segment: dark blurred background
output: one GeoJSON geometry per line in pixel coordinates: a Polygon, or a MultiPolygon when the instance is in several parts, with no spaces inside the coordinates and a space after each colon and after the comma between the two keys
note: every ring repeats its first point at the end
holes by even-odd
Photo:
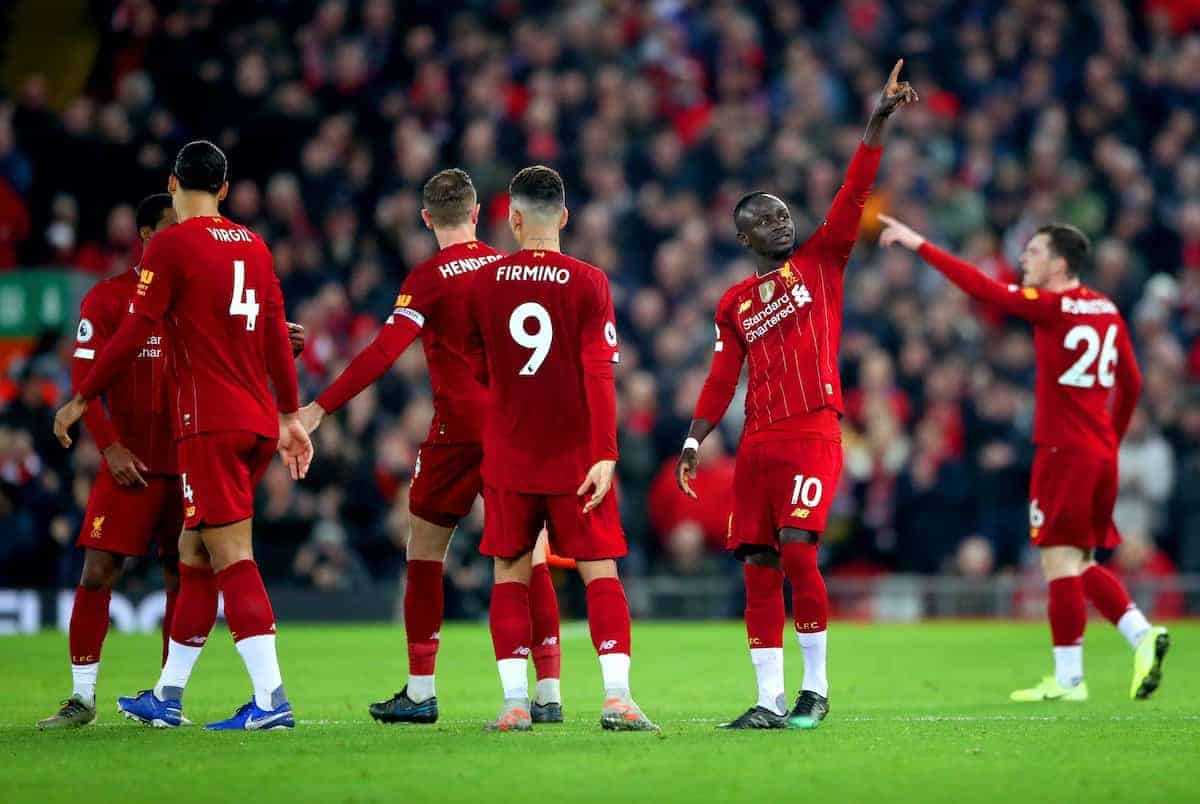
{"type": "MultiPolygon", "coordinates": [[[[1042,222],[1068,220],[1093,237],[1095,262],[1086,283],[1111,296],[1131,324],[1146,381],[1143,400],[1121,453],[1121,493],[1115,519],[1126,541],[1110,560],[1156,617],[1199,612],[1200,520],[1200,5],[1196,0],[953,2],[910,0],[714,2],[476,2],[221,0],[17,0],[0,11],[0,570],[0,587],[73,587],[82,561],[72,546],[99,455],[88,437],[63,452],[51,437],[52,408],[70,390],[67,366],[79,294],[97,278],[138,261],[133,205],[164,187],[173,152],[192,137],[211,138],[229,152],[233,182],[225,214],[263,234],[273,250],[291,318],[308,328],[308,348],[300,360],[303,396],[310,400],[374,334],[407,271],[437,248],[419,218],[421,184],[443,166],[468,169],[481,195],[481,237],[508,249],[506,183],[516,168],[541,161],[563,172],[572,214],[564,248],[610,273],[623,345],[619,376],[622,508],[632,551],[625,563],[635,609],[653,615],[737,615],[739,574],[722,550],[742,396],[702,452],[698,504],[682,499],[671,471],[711,355],[713,305],[723,290],[754,270],[733,240],[732,203],[751,187],[779,193],[790,202],[802,236],[823,217],[890,66],[901,55],[923,102],[892,119],[881,172],[848,273],[842,371],[846,386],[845,471],[821,556],[842,615],[1025,614],[1041,606],[1027,530],[1034,357],[1029,327],[976,306],[905,252],[877,249],[875,212],[886,211],[916,225],[998,278],[1013,281],[1022,243],[1042,222]]],[[[407,480],[431,414],[422,353],[412,347],[385,378],[317,431],[318,462],[299,486],[274,465],[259,490],[255,550],[270,585],[391,596],[403,575],[407,480]]],[[[473,617],[485,609],[491,568],[474,553],[481,521],[477,510],[456,536],[447,572],[450,614],[473,617]]],[[[154,586],[150,560],[131,583],[154,586]]],[[[568,607],[576,589],[562,572],[568,607]]]]}

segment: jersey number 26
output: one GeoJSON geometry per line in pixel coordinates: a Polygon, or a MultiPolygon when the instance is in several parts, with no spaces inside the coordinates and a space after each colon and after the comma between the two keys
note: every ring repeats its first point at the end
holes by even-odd
{"type": "Polygon", "coordinates": [[[1058,382],[1063,385],[1080,388],[1093,388],[1098,378],[1101,388],[1112,388],[1115,383],[1114,369],[1118,359],[1118,352],[1115,344],[1118,331],[1117,325],[1111,324],[1106,330],[1102,342],[1099,334],[1094,327],[1087,325],[1078,325],[1069,330],[1064,338],[1063,347],[1073,352],[1083,346],[1084,352],[1071,367],[1058,378],[1058,382]],[[1099,356],[1099,360],[1096,366],[1096,374],[1091,373],[1092,367],[1099,356]]]}

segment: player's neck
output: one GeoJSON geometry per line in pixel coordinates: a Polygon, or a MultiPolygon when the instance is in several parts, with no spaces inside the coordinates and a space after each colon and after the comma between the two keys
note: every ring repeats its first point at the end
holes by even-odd
{"type": "Polygon", "coordinates": [[[1044,289],[1049,292],[1056,293],[1063,293],[1080,287],[1080,280],[1076,277],[1071,278],[1065,277],[1054,279],[1047,283],[1044,289]]]}
{"type": "Polygon", "coordinates": [[[777,270],[787,261],[787,257],[777,258],[765,255],[756,255],[756,274],[759,278],[765,276],[777,270]]]}
{"type": "Polygon", "coordinates": [[[444,249],[457,245],[477,241],[476,227],[472,225],[441,228],[435,228],[434,232],[439,248],[444,249]]]}
{"type": "Polygon", "coordinates": [[[520,245],[522,250],[561,252],[560,239],[556,233],[552,234],[548,233],[539,233],[533,232],[522,238],[520,245]]]}
{"type": "Polygon", "coordinates": [[[181,223],[189,219],[197,217],[214,217],[219,216],[218,202],[216,196],[204,192],[184,190],[177,190],[173,196],[173,206],[176,212],[178,222],[181,223]]]}

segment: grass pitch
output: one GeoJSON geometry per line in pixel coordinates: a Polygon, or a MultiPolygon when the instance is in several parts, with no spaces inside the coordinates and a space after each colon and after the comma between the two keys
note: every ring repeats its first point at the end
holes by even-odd
{"type": "MultiPolygon", "coordinates": [[[[485,626],[449,625],[442,632],[438,687],[442,719],[434,726],[378,726],[367,717],[365,703],[386,697],[402,685],[406,668],[402,630],[392,627],[315,627],[283,624],[279,641],[284,677],[300,726],[293,732],[209,734],[195,727],[166,732],[136,726],[115,714],[115,697],[147,687],[157,678],[159,641],[151,636],[109,636],[101,668],[98,723],[79,731],[38,732],[33,725],[70,692],[66,637],[56,633],[0,639],[0,797],[2,802],[213,801],[600,801],[1021,802],[1196,801],[1200,774],[1200,623],[1174,624],[1163,686],[1150,702],[1128,700],[1132,654],[1111,627],[1092,621],[1084,658],[1092,700],[1083,704],[1016,705],[1006,701],[1010,689],[1035,683],[1050,667],[1047,626],[1037,624],[956,623],[897,626],[834,624],[830,638],[831,715],[817,731],[726,733],[713,728],[754,702],[755,690],[740,623],[634,623],[634,697],[663,728],[663,735],[603,733],[599,728],[600,674],[584,623],[563,628],[563,684],[567,722],[528,734],[484,735],[481,725],[496,713],[501,698],[485,626]]],[[[248,680],[228,636],[220,625],[193,675],[184,710],[197,724],[224,717],[248,698],[248,680]]],[[[800,653],[792,641],[785,647],[791,695],[800,684],[800,653]]]]}

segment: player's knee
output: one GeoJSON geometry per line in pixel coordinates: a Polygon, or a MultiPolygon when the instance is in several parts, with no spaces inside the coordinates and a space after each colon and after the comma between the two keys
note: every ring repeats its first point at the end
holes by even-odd
{"type": "Polygon", "coordinates": [[[1060,578],[1076,576],[1082,573],[1085,563],[1085,553],[1075,547],[1054,547],[1041,548],[1040,559],[1044,577],[1049,582],[1060,578]]]}
{"type": "Polygon", "coordinates": [[[412,515],[410,519],[410,533],[406,548],[407,560],[436,561],[444,561],[451,539],[453,531],[453,527],[443,527],[412,515]]]}
{"type": "Polygon", "coordinates": [[[585,561],[581,560],[577,562],[577,568],[581,578],[586,586],[595,580],[603,578],[618,578],[617,561],[610,559],[594,561],[585,561]]]}
{"type": "Polygon", "coordinates": [[[819,540],[819,534],[814,531],[792,528],[784,528],[779,531],[779,540],[781,544],[785,544],[794,543],[816,545],[819,540]]]}
{"type": "Polygon", "coordinates": [[[744,560],[746,564],[774,569],[781,569],[781,562],[779,554],[773,550],[768,549],[757,551],[744,554],[744,560]]]}
{"type": "Polygon", "coordinates": [[[494,580],[496,584],[514,582],[529,584],[531,572],[531,556],[529,552],[513,558],[504,558],[498,557],[494,558],[494,580]]]}
{"type": "Polygon", "coordinates": [[[123,569],[123,558],[107,552],[90,550],[86,552],[83,570],[81,574],[80,585],[89,590],[112,589],[121,577],[123,569]]]}

